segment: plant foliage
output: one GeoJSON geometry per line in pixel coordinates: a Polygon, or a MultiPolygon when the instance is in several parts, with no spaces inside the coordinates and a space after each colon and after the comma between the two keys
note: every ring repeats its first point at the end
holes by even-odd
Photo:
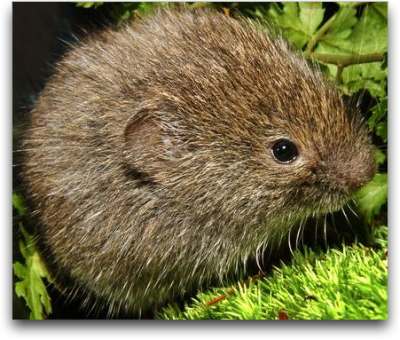
{"type": "MultiPolygon", "coordinates": [[[[22,236],[18,243],[20,252],[24,263],[17,261],[13,264],[14,273],[17,278],[15,285],[15,292],[17,296],[25,300],[25,302],[30,311],[29,318],[33,320],[40,320],[44,318],[52,312],[51,300],[46,288],[46,283],[51,283],[52,280],[40,255],[36,247],[33,236],[28,233],[20,222],[18,226],[22,236]]],[[[27,211],[22,198],[18,194],[13,194],[13,206],[20,217],[24,216],[27,211]]]]}

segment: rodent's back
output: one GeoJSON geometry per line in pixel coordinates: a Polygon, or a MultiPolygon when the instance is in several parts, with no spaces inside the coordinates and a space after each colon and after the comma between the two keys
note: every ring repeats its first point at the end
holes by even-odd
{"type": "Polygon", "coordinates": [[[163,11],[151,18],[116,31],[108,30],[92,37],[72,48],[56,66],[56,72],[41,95],[32,113],[32,126],[26,135],[23,173],[29,193],[37,208],[42,227],[41,236],[58,267],[72,277],[78,287],[108,300],[111,310],[141,310],[160,304],[216,278],[221,278],[269,242],[288,230],[288,226],[316,211],[321,213],[338,208],[353,189],[366,181],[374,171],[365,129],[346,110],[338,92],[279,39],[273,39],[250,24],[210,12],[175,12],[163,11]],[[271,156],[270,147],[280,139],[293,139],[299,151],[298,159],[291,165],[283,165],[271,156]]]}

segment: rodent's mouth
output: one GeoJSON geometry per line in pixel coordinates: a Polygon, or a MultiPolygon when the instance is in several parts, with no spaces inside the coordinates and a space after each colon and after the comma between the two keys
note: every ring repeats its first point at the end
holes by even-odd
{"type": "Polygon", "coordinates": [[[319,216],[324,215],[335,212],[341,210],[346,203],[350,201],[351,195],[347,192],[342,191],[338,190],[334,190],[326,187],[316,190],[316,188],[311,186],[304,186],[301,191],[302,193],[302,197],[298,197],[301,195],[294,195],[293,200],[294,203],[299,209],[304,211],[306,216],[319,216]]]}

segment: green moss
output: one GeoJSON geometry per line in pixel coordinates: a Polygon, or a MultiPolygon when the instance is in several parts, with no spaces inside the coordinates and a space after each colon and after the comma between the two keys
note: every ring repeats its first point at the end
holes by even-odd
{"type": "Polygon", "coordinates": [[[230,288],[218,288],[205,292],[200,293],[188,304],[181,310],[175,305],[168,306],[159,314],[158,318],[169,319],[238,319],[243,320],[258,319],[277,319],[281,318],[315,320],[383,320],[387,318],[387,227],[381,226],[375,230],[375,237],[374,244],[368,247],[361,244],[356,244],[324,252],[307,248],[302,251],[295,251],[292,262],[275,269],[266,277],[256,280],[249,284],[239,284],[230,288]]]}

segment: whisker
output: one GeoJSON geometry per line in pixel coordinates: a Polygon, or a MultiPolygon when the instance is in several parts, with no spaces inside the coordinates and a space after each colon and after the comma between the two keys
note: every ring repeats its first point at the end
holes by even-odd
{"type": "Polygon", "coordinates": [[[262,244],[258,246],[256,250],[256,264],[260,272],[264,273],[262,269],[262,266],[260,264],[260,254],[263,254],[260,251],[262,247],[262,244]]]}
{"type": "Polygon", "coordinates": [[[333,213],[329,213],[330,219],[331,217],[331,222],[335,232],[337,235],[337,228],[336,224],[335,215],[333,213]]]}
{"type": "Polygon", "coordinates": [[[293,226],[289,229],[288,238],[288,244],[291,255],[293,256],[294,254],[293,250],[291,246],[291,232],[293,228],[293,226]]]}
{"type": "Polygon", "coordinates": [[[356,107],[359,111],[360,110],[366,91],[364,88],[359,94],[356,102],[356,107]]]}
{"type": "Polygon", "coordinates": [[[303,218],[300,222],[296,237],[295,248],[298,249],[298,243],[301,231],[303,227],[303,223],[304,219],[303,218]]]}
{"type": "MultiPolygon", "coordinates": [[[[354,215],[356,217],[359,219],[360,217],[353,209],[349,203],[348,205],[347,205],[349,209],[354,215]]],[[[352,199],[353,202],[356,206],[356,203],[354,199],[352,199]]]]}
{"type": "Polygon", "coordinates": [[[304,218],[302,222],[303,225],[301,237],[301,246],[304,247],[304,235],[306,224],[306,219],[304,218]]]}
{"type": "Polygon", "coordinates": [[[345,212],[345,210],[342,206],[341,211],[342,213],[345,218],[346,221],[349,226],[351,227],[351,224],[347,215],[345,212]]]}
{"type": "Polygon", "coordinates": [[[328,247],[327,244],[327,215],[325,215],[324,218],[324,243],[326,248],[328,247]]]}
{"type": "Polygon", "coordinates": [[[315,225],[314,238],[314,242],[316,245],[318,238],[318,231],[319,219],[315,219],[315,225]]]}
{"type": "Polygon", "coordinates": [[[261,255],[262,255],[261,260],[261,266],[264,267],[265,263],[265,257],[266,249],[268,249],[269,240],[270,238],[268,237],[266,242],[264,244],[262,248],[261,255]]]}
{"type": "MultiPolygon", "coordinates": [[[[279,241],[278,246],[280,249],[283,240],[284,234],[285,233],[281,233],[280,238],[279,236],[279,241]]],[[[290,234],[290,229],[289,232],[290,234]]]]}

